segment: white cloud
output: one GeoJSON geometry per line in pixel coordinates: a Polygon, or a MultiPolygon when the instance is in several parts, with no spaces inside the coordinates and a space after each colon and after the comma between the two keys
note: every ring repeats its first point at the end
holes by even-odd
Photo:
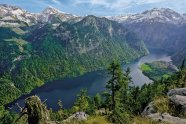
{"type": "Polygon", "coordinates": [[[53,3],[57,4],[61,4],[62,3],[58,0],[52,0],[53,3]]]}
{"type": "Polygon", "coordinates": [[[93,6],[102,6],[109,9],[120,9],[132,7],[134,5],[152,4],[165,2],[169,0],[75,0],[74,4],[76,5],[83,4],[89,4],[93,6]]]}

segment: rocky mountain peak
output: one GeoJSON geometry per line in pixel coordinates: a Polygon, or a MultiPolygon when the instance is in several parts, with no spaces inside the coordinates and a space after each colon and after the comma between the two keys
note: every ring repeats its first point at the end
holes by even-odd
{"type": "Polygon", "coordinates": [[[148,10],[142,13],[142,15],[143,15],[147,18],[157,18],[157,17],[166,19],[167,20],[178,20],[183,18],[182,15],[170,9],[166,8],[162,8],[158,9],[159,8],[155,8],[151,10],[148,10]]]}
{"type": "Polygon", "coordinates": [[[0,26],[8,26],[6,25],[13,26],[20,26],[26,24],[30,25],[39,23],[59,23],[67,21],[70,22],[76,22],[82,19],[81,18],[81,17],[74,15],[63,12],[51,6],[50,6],[43,10],[43,12],[41,13],[36,14],[27,12],[27,11],[18,7],[5,4],[0,4],[0,26]]]}
{"type": "Polygon", "coordinates": [[[34,14],[27,12],[27,11],[15,6],[4,4],[0,4],[0,26],[8,25],[17,26],[21,23],[19,22],[25,22],[23,23],[31,24],[35,23],[37,19],[35,18],[37,18],[34,14]]]}
{"type": "Polygon", "coordinates": [[[5,4],[0,4],[0,17],[9,16],[13,16],[11,15],[15,16],[18,16],[23,14],[27,12],[26,11],[18,7],[5,4]]]}
{"type": "Polygon", "coordinates": [[[145,11],[139,14],[137,14],[126,16],[121,16],[111,17],[110,19],[117,21],[132,24],[130,23],[135,23],[144,22],[151,23],[155,22],[162,23],[177,24],[184,23],[185,21],[184,16],[182,14],[175,12],[175,11],[168,8],[153,8],[153,9],[145,11]]]}
{"type": "Polygon", "coordinates": [[[52,14],[63,13],[61,11],[51,6],[50,6],[46,8],[45,8],[42,13],[43,14],[49,15],[52,14]]]}

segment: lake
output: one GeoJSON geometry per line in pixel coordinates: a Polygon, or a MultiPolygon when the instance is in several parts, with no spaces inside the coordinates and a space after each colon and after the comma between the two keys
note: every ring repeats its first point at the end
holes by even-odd
{"type": "MultiPolygon", "coordinates": [[[[59,98],[63,103],[64,108],[70,108],[73,104],[76,99],[76,95],[78,94],[81,89],[87,89],[90,96],[94,96],[96,93],[100,93],[104,91],[105,89],[106,82],[107,82],[109,78],[105,71],[98,71],[94,72],[91,72],[79,77],[69,79],[59,80],[49,82],[42,86],[33,90],[30,94],[22,96],[13,102],[7,105],[13,110],[18,112],[18,108],[15,105],[15,103],[19,103],[20,106],[24,106],[24,99],[32,95],[38,95],[41,99],[43,101],[47,99],[46,103],[48,107],[54,109],[52,110],[56,110],[58,109],[58,105],[57,105],[59,98]]],[[[152,83],[152,80],[145,76],[140,69],[140,65],[147,62],[158,61],[162,60],[163,61],[171,61],[171,57],[166,53],[164,51],[158,50],[151,50],[149,55],[142,57],[134,62],[122,66],[123,69],[126,69],[128,66],[131,70],[130,76],[132,77],[132,85],[141,86],[146,83],[152,83]]]]}

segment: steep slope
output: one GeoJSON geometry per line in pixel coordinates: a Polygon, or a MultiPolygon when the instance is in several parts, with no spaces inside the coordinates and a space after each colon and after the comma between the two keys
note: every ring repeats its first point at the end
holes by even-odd
{"type": "Polygon", "coordinates": [[[186,47],[182,49],[175,53],[172,57],[174,63],[177,63],[177,65],[181,66],[183,60],[186,59],[186,47]]]}
{"type": "MultiPolygon", "coordinates": [[[[136,34],[130,31],[125,28],[120,24],[116,22],[111,21],[105,18],[100,18],[93,16],[86,16],[82,21],[72,24],[67,23],[53,24],[39,24],[28,27],[29,26],[19,27],[0,27],[1,34],[0,41],[0,54],[1,60],[0,65],[1,71],[0,76],[2,80],[2,84],[6,83],[5,80],[8,80],[9,84],[15,88],[17,93],[13,94],[6,93],[13,99],[6,101],[1,101],[0,105],[10,102],[21,94],[30,92],[34,88],[42,85],[46,82],[52,80],[76,76],[81,75],[87,72],[92,71],[98,70],[106,68],[109,63],[114,59],[117,59],[125,63],[133,60],[147,54],[148,51],[145,46],[142,40],[138,38],[136,34]]],[[[2,94],[0,97],[5,98],[2,94]]],[[[0,91],[4,93],[4,90],[0,91]]]]}
{"type": "MultiPolygon", "coordinates": [[[[186,19],[184,13],[183,15],[176,12],[170,9],[166,9],[162,8],[163,9],[156,9],[148,10],[140,14],[138,14],[126,16],[113,17],[110,19],[117,20],[118,20],[118,22],[122,23],[128,28],[138,34],[140,38],[142,38],[147,46],[147,47],[151,48],[152,47],[159,48],[172,52],[173,55],[177,52],[186,47],[186,27],[186,19]]],[[[180,58],[184,56],[179,56],[180,60],[180,61],[184,58],[180,58]]]]}

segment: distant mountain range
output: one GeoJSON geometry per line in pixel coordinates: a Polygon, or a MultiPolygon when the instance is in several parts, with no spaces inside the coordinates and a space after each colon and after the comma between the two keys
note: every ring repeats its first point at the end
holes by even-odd
{"type": "Polygon", "coordinates": [[[155,9],[148,10],[142,13],[138,14],[131,15],[125,16],[116,16],[108,17],[109,19],[117,21],[121,23],[133,24],[136,23],[156,23],[173,24],[185,24],[186,22],[185,14],[181,14],[174,11],[170,9],[166,8],[162,8],[158,9],[159,8],[153,8],[155,9]]]}
{"type": "Polygon", "coordinates": [[[17,26],[21,24],[34,25],[32,24],[41,23],[46,23],[44,22],[51,23],[60,23],[65,21],[69,21],[76,22],[83,18],[79,17],[81,16],[78,16],[62,12],[52,7],[49,7],[42,11],[44,12],[40,13],[36,13],[38,14],[32,13],[30,13],[18,7],[4,4],[1,4],[0,7],[0,26],[4,26],[8,25],[17,26]]]}

